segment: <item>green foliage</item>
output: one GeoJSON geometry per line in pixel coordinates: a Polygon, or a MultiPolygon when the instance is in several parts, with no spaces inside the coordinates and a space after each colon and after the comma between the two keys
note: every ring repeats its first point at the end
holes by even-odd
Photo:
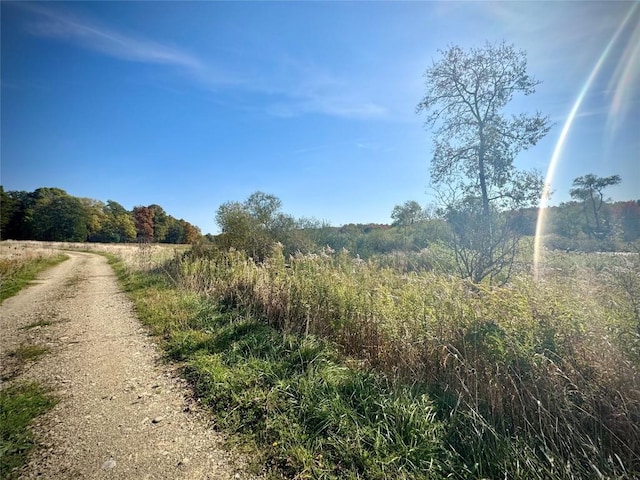
{"type": "Polygon", "coordinates": [[[30,206],[32,202],[29,192],[19,191],[14,191],[4,192],[3,189],[2,201],[2,205],[0,206],[1,224],[2,229],[1,234],[1,239],[24,239],[33,238],[29,228],[29,218],[31,214],[30,206]]]}
{"type": "Polygon", "coordinates": [[[632,242],[640,239],[640,200],[636,201],[618,202],[610,206],[611,213],[621,234],[621,239],[625,242],[632,242]]]}
{"type": "Polygon", "coordinates": [[[16,199],[7,193],[0,184],[0,239],[6,238],[6,233],[11,221],[11,220],[17,209],[17,203],[16,199]]]}
{"type": "Polygon", "coordinates": [[[407,227],[424,219],[425,213],[417,201],[408,201],[401,205],[396,205],[391,213],[391,217],[394,222],[394,225],[407,227]]]}
{"type": "Polygon", "coordinates": [[[513,217],[510,212],[501,212],[491,210],[489,215],[484,215],[481,203],[476,199],[458,203],[449,207],[446,216],[450,227],[451,239],[460,276],[471,280],[475,283],[479,283],[485,279],[491,284],[503,284],[509,281],[522,236],[518,228],[514,228],[513,217]]]}
{"type": "MultiPolygon", "coordinates": [[[[167,230],[166,234],[164,238],[167,243],[174,243],[172,244],[181,243],[181,239],[185,239],[185,228],[182,222],[178,220],[174,219],[169,219],[167,223],[167,230]]],[[[185,241],[184,243],[193,243],[191,242],[185,241]]]]}
{"type": "Polygon", "coordinates": [[[217,425],[256,446],[268,468],[296,478],[420,478],[467,478],[562,479],[594,477],[632,479],[640,470],[639,386],[640,345],[638,257],[627,255],[572,255],[546,251],[540,284],[519,273],[509,285],[500,288],[474,284],[441,272],[439,265],[453,262],[451,250],[436,244],[421,252],[374,257],[366,261],[331,251],[285,258],[277,245],[262,263],[253,262],[241,251],[222,252],[201,247],[158,268],[135,263],[130,267],[116,266],[137,301],[139,316],[160,336],[171,357],[184,364],[199,393],[216,413],[217,425]],[[416,417],[407,429],[402,419],[416,417]],[[392,409],[396,401],[404,402],[398,412],[392,409]],[[419,448],[409,441],[418,437],[419,448]]]}
{"type": "Polygon", "coordinates": [[[459,270],[463,277],[479,282],[488,277],[508,278],[520,235],[518,230],[498,217],[506,210],[513,211],[536,205],[543,190],[543,180],[539,173],[519,171],[513,165],[518,153],[535,145],[549,130],[549,119],[538,114],[528,116],[523,114],[509,118],[503,113],[515,94],[529,95],[534,92],[538,82],[526,73],[526,54],[504,43],[496,46],[490,44],[466,51],[455,45],[441,52],[442,58],[426,70],[426,94],[417,107],[418,112],[427,112],[427,126],[434,128],[434,154],[431,163],[431,177],[435,187],[439,188],[442,203],[452,227],[451,241],[455,248],[459,270]]]}
{"type": "Polygon", "coordinates": [[[418,222],[411,225],[400,227],[393,227],[388,225],[370,224],[350,224],[339,227],[333,227],[326,225],[320,225],[303,231],[313,246],[312,248],[291,250],[286,248],[286,253],[305,252],[320,252],[325,246],[337,252],[345,249],[353,255],[365,259],[376,256],[398,252],[418,252],[438,242],[444,241],[447,237],[447,227],[443,219],[432,219],[418,222]]]}
{"type": "Polygon", "coordinates": [[[28,427],[33,419],[49,410],[56,404],[56,400],[48,394],[46,390],[35,383],[24,383],[13,385],[0,390],[0,477],[7,480],[19,477],[18,469],[25,464],[29,453],[35,445],[30,431],[28,427]]]}
{"type": "Polygon", "coordinates": [[[259,262],[266,257],[276,243],[281,243],[290,252],[298,250],[307,251],[314,246],[304,235],[295,219],[291,216],[280,212],[281,201],[273,195],[257,191],[249,196],[245,202],[227,202],[221,205],[216,214],[216,221],[220,227],[222,232],[215,240],[216,245],[224,249],[232,248],[243,251],[259,262]]]}
{"type": "Polygon", "coordinates": [[[376,479],[399,478],[442,478],[449,456],[441,441],[443,431],[426,392],[406,387],[394,388],[379,375],[344,365],[334,347],[329,343],[312,336],[301,337],[284,333],[233,309],[220,313],[217,306],[201,295],[173,289],[156,274],[149,276],[134,273],[116,261],[116,270],[133,296],[141,319],[162,337],[170,356],[186,365],[186,374],[194,384],[198,395],[215,413],[218,427],[255,446],[261,453],[260,459],[267,470],[301,478],[367,478],[376,479]]]}
{"type": "MultiPolygon", "coordinates": [[[[600,207],[602,221],[606,220],[606,235],[595,236],[585,222],[585,204],[573,201],[550,207],[546,214],[547,218],[545,245],[549,248],[570,251],[595,252],[630,252],[637,251],[638,246],[634,246],[640,239],[640,201],[634,201],[603,203],[600,207]]],[[[604,233],[603,227],[599,230],[604,233]]]]}
{"type": "Polygon", "coordinates": [[[22,345],[7,354],[17,358],[21,362],[31,361],[35,361],[43,355],[49,352],[49,348],[44,346],[38,345],[22,345]]]}
{"type": "Polygon", "coordinates": [[[535,172],[520,172],[514,169],[513,163],[518,153],[536,144],[549,130],[549,119],[538,114],[529,116],[523,114],[509,119],[503,112],[515,94],[532,95],[539,82],[527,75],[525,53],[508,44],[492,45],[488,43],[483,47],[464,50],[455,45],[441,52],[442,57],[425,72],[426,95],[418,105],[417,112],[427,112],[426,125],[435,128],[435,148],[430,173],[435,184],[460,186],[463,197],[479,198],[486,214],[490,205],[500,209],[513,209],[538,202],[542,181],[535,172]]]}
{"type": "Polygon", "coordinates": [[[258,191],[250,195],[243,205],[246,210],[253,219],[263,228],[270,231],[278,222],[278,213],[282,205],[282,201],[273,195],[258,191]]]}
{"type": "Polygon", "coordinates": [[[108,200],[106,205],[101,206],[101,215],[99,215],[100,220],[94,234],[89,236],[88,240],[93,241],[107,243],[121,243],[134,241],[136,237],[136,231],[133,219],[123,206],[112,200],[108,200]]]}
{"type": "Polygon", "coordinates": [[[44,198],[39,202],[34,210],[32,223],[35,239],[47,241],[65,241],[80,242],[85,241],[88,235],[87,222],[88,224],[88,217],[83,204],[79,199],[64,194],[60,194],[50,198],[44,198]]]}
{"type": "Polygon", "coordinates": [[[31,239],[48,241],[122,243],[135,241],[138,237],[143,240],[170,243],[195,243],[201,236],[200,231],[188,222],[168,215],[160,206],[137,207],[131,213],[115,201],[109,200],[106,205],[102,202],[87,198],[79,198],[68,195],[65,191],[57,188],[40,188],[32,192],[5,192],[0,185],[1,200],[0,217],[0,233],[3,239],[31,239]]]}
{"type": "Polygon", "coordinates": [[[152,236],[156,242],[164,242],[168,233],[170,225],[169,217],[163,208],[158,205],[154,204],[147,207],[151,212],[153,233],[152,236]]]}
{"type": "Polygon", "coordinates": [[[189,361],[188,374],[195,383],[199,393],[215,411],[220,425],[230,431],[247,435],[258,445],[265,448],[264,461],[286,474],[300,478],[435,478],[442,469],[446,457],[440,441],[442,432],[427,396],[407,389],[393,392],[375,375],[349,369],[338,364],[330,348],[312,337],[300,338],[284,335],[260,323],[246,320],[224,324],[189,361]]]}
{"type": "Polygon", "coordinates": [[[573,182],[573,188],[569,191],[572,198],[582,201],[585,218],[584,231],[589,235],[598,239],[602,239],[608,236],[611,231],[611,226],[607,214],[608,212],[602,208],[605,204],[604,199],[604,189],[620,183],[621,179],[619,175],[614,175],[607,177],[601,177],[591,174],[575,178],[573,182]]]}
{"type": "Polygon", "coordinates": [[[548,214],[548,231],[566,238],[578,238],[582,232],[580,218],[582,214],[581,206],[574,202],[562,203],[558,206],[554,207],[549,207],[548,214]]]}

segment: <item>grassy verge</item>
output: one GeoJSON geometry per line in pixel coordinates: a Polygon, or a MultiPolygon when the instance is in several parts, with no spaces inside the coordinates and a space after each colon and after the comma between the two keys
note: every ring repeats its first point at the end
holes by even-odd
{"type": "Polygon", "coordinates": [[[267,470],[295,478],[475,478],[547,479],[604,478],[636,478],[640,461],[640,403],[637,372],[638,338],[634,334],[639,321],[634,301],[639,290],[634,259],[583,257],[554,265],[544,283],[534,285],[525,277],[502,289],[471,285],[453,277],[427,272],[403,273],[339,255],[295,256],[286,262],[277,254],[258,265],[236,252],[208,257],[176,257],[173,262],[146,269],[114,264],[136,304],[140,317],[161,339],[171,358],[182,362],[200,397],[213,409],[220,427],[259,452],[267,470]]]}
{"type": "Polygon", "coordinates": [[[304,337],[286,334],[235,310],[222,311],[202,296],[177,290],[166,283],[161,275],[127,274],[123,266],[112,258],[111,262],[135,302],[139,317],[161,340],[170,358],[183,364],[185,374],[192,382],[198,396],[214,412],[218,427],[227,433],[234,445],[246,447],[256,459],[256,467],[274,477],[354,479],[358,478],[381,479],[387,478],[420,479],[444,478],[449,456],[442,443],[443,431],[427,393],[416,388],[394,388],[375,373],[345,364],[331,344],[311,336],[304,337]]]}
{"type": "Polygon", "coordinates": [[[0,303],[6,299],[17,294],[23,288],[36,278],[39,273],[68,259],[68,256],[63,254],[58,254],[44,257],[39,256],[14,259],[0,259],[0,303]]]}
{"type": "Polygon", "coordinates": [[[18,478],[17,469],[25,464],[29,453],[35,445],[31,433],[28,428],[33,419],[44,413],[55,405],[56,401],[49,393],[36,383],[22,383],[13,385],[0,391],[0,478],[9,479],[18,478]]]}

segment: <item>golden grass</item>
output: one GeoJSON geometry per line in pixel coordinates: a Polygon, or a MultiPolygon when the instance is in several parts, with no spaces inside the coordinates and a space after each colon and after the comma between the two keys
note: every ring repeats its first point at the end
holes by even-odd
{"type": "Polygon", "coordinates": [[[184,289],[208,295],[213,301],[237,307],[289,333],[320,335],[338,344],[345,355],[384,373],[394,382],[427,385],[440,399],[442,410],[471,424],[470,430],[484,433],[474,439],[461,435],[451,442],[463,446],[476,440],[479,452],[483,443],[507,436],[517,448],[510,456],[526,451],[518,442],[528,437],[553,465],[569,465],[569,470],[611,467],[615,472],[618,458],[626,468],[640,469],[640,323],[634,299],[640,298],[638,256],[548,256],[546,280],[537,284],[523,274],[506,287],[494,288],[431,272],[401,273],[350,257],[345,253],[317,255],[298,255],[286,260],[277,250],[266,262],[258,265],[237,251],[204,258],[175,259],[170,271],[184,289]]]}

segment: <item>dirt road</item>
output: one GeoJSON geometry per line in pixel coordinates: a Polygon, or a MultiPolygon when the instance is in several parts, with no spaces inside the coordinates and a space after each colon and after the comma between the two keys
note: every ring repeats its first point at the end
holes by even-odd
{"type": "Polygon", "coordinates": [[[50,351],[19,374],[18,379],[34,379],[51,386],[60,401],[51,411],[36,420],[34,431],[40,445],[22,474],[22,478],[70,479],[118,478],[123,479],[222,479],[247,477],[221,447],[221,440],[188,397],[187,389],[159,359],[159,353],[135,317],[131,304],[118,287],[115,276],[103,256],[85,253],[68,253],[71,259],[44,273],[36,284],[25,289],[17,296],[6,300],[0,307],[0,357],[3,377],[16,373],[7,353],[22,344],[36,344],[48,347],[50,351]]]}

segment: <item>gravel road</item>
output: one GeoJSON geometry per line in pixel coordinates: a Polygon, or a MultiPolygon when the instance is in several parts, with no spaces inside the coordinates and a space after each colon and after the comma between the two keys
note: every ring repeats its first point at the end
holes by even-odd
{"type": "Polygon", "coordinates": [[[71,479],[222,479],[247,478],[239,461],[221,448],[222,439],[211,427],[205,415],[189,397],[188,390],[167,365],[161,362],[158,350],[136,318],[131,303],[120,290],[114,274],[104,258],[96,254],[68,252],[70,259],[44,273],[37,282],[0,305],[0,372],[3,378],[33,379],[50,386],[60,401],[50,412],[36,419],[33,430],[40,445],[23,471],[22,478],[71,479]],[[29,363],[18,372],[8,353],[24,343],[47,346],[51,350],[35,362],[29,363]],[[51,322],[51,324],[23,329],[38,322],[51,322]]]}

